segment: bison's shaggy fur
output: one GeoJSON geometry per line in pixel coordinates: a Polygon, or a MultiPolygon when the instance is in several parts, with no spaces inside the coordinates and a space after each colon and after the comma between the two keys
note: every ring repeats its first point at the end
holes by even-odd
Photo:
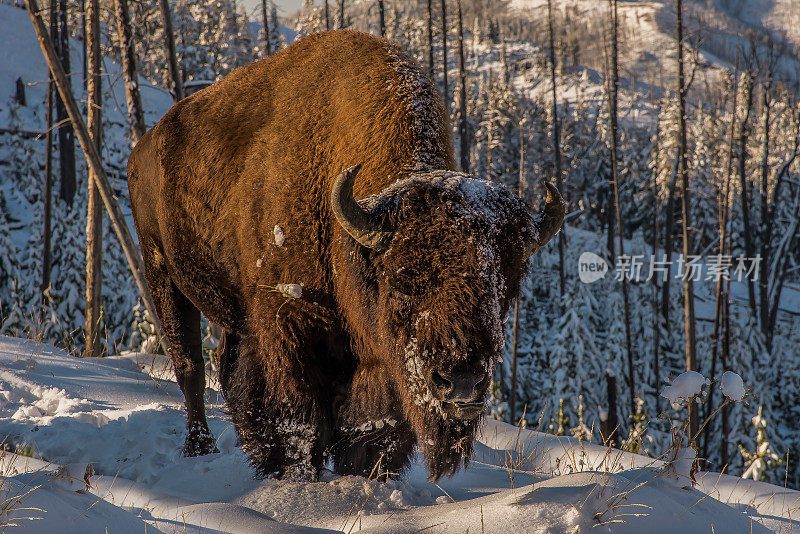
{"type": "MultiPolygon", "coordinates": [[[[434,85],[407,54],[388,41],[349,30],[308,36],[272,57],[237,70],[209,88],[179,102],[136,145],[128,166],[131,199],[148,280],[186,402],[188,418],[185,454],[206,454],[214,449],[203,411],[204,378],[199,329],[200,311],[226,331],[219,363],[224,396],[243,447],[259,474],[313,480],[328,455],[339,473],[368,474],[380,460],[382,470],[399,473],[419,443],[434,478],[452,472],[469,458],[479,413],[503,344],[503,318],[518,289],[531,250],[541,245],[536,226],[521,201],[502,188],[455,172],[446,115],[434,85]],[[366,246],[332,211],[331,191],[343,169],[363,162],[355,183],[354,198],[365,198],[366,213],[392,232],[385,248],[366,246]],[[296,299],[280,291],[280,284],[301,284],[303,293],[296,299]]],[[[552,206],[558,225],[564,210],[559,203],[552,206]]]]}

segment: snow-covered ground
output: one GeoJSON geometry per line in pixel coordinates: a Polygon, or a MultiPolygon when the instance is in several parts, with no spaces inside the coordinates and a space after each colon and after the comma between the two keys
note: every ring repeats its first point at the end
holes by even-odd
{"type": "Polygon", "coordinates": [[[181,458],[185,422],[181,394],[163,357],[135,353],[101,359],[76,359],[52,347],[20,339],[0,338],[0,433],[6,442],[34,457],[5,453],[0,462],[0,525],[18,524],[22,532],[213,532],[422,532],[611,532],[792,532],[794,512],[800,505],[800,492],[714,473],[700,473],[694,488],[685,480],[665,476],[659,463],[645,457],[514,427],[490,419],[484,422],[473,462],[468,469],[436,484],[427,481],[425,467],[416,461],[400,481],[379,482],[358,477],[340,477],[326,471],[318,484],[254,479],[216,391],[208,388],[209,422],[221,453],[198,458],[181,458]]]}

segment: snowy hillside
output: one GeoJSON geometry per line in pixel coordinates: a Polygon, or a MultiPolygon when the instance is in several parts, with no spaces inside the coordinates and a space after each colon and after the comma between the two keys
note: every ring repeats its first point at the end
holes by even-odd
{"type": "MultiPolygon", "coordinates": [[[[685,0],[684,13],[689,49],[698,48],[696,62],[704,82],[718,79],[723,69],[733,69],[743,53],[750,45],[751,40],[763,48],[769,43],[782,55],[778,66],[779,76],[788,80],[796,80],[800,61],[800,4],[791,0],[719,0],[705,1],[685,0]]],[[[654,0],[650,1],[619,1],[618,8],[620,30],[620,76],[666,90],[674,85],[676,49],[674,40],[675,14],[673,0],[654,0]]],[[[604,28],[608,21],[608,2],[604,0],[553,0],[554,16],[558,25],[565,27],[564,39],[578,51],[569,60],[604,70],[604,28]],[[584,28],[575,33],[574,27],[584,28]]],[[[510,0],[508,7],[512,17],[522,17],[530,21],[540,33],[546,25],[547,0],[510,0]]],[[[695,86],[692,95],[700,97],[705,89],[695,86]]]]}
{"type": "Polygon", "coordinates": [[[713,473],[700,473],[693,489],[687,479],[664,476],[661,462],[568,438],[541,434],[490,420],[485,421],[471,467],[438,485],[427,481],[424,466],[416,462],[400,481],[378,482],[357,477],[339,477],[328,472],[318,484],[253,479],[215,390],[208,389],[209,419],[220,453],[198,458],[182,458],[184,414],[177,384],[161,377],[165,360],[150,355],[130,354],[102,359],[76,359],[52,347],[12,338],[0,338],[0,431],[11,450],[25,451],[28,457],[7,453],[1,458],[0,524],[19,523],[19,532],[103,532],[128,533],[159,530],[163,532],[323,532],[327,531],[412,533],[430,528],[434,532],[642,532],[790,532],[790,515],[800,492],[713,473]]]}

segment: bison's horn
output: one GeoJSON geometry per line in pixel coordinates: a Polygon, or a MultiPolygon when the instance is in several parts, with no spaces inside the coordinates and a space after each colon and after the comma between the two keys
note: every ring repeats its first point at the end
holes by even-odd
{"type": "Polygon", "coordinates": [[[545,186],[547,190],[546,202],[540,218],[535,224],[537,234],[537,238],[532,241],[529,246],[529,255],[535,253],[550,241],[558,232],[562,225],[565,214],[565,205],[561,196],[557,188],[549,182],[545,182],[545,186]]]}
{"type": "Polygon", "coordinates": [[[346,232],[363,246],[381,252],[387,249],[392,232],[384,227],[379,219],[370,214],[360,206],[354,197],[353,190],[354,179],[361,167],[361,163],[343,171],[334,182],[331,192],[331,208],[336,218],[346,232]]]}

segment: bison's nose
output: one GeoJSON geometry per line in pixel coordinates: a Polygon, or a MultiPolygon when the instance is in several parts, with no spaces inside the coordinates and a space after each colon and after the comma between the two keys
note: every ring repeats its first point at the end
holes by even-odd
{"type": "Polygon", "coordinates": [[[434,370],[431,374],[432,384],[434,392],[440,400],[448,402],[461,402],[468,403],[475,401],[476,387],[483,381],[484,375],[467,372],[461,372],[438,370],[434,370]]]}

